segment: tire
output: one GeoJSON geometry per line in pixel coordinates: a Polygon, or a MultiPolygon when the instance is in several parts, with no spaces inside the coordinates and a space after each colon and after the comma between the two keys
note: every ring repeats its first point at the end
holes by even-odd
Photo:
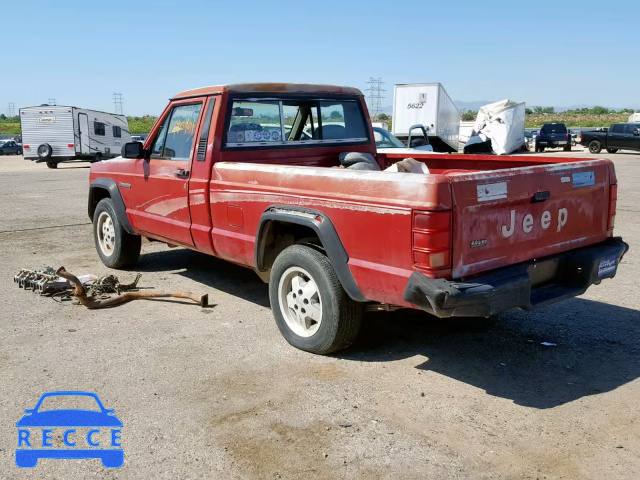
{"type": "Polygon", "coordinates": [[[602,147],[601,143],[597,140],[592,140],[588,145],[589,152],[593,154],[597,154],[601,152],[602,147]]]}
{"type": "Polygon", "coordinates": [[[126,232],[117,216],[112,200],[109,198],[103,198],[98,204],[94,213],[93,220],[94,242],[99,256],[104,265],[111,268],[119,269],[135,265],[139,259],[141,247],[141,237],[137,235],[133,235],[126,232]]]}
{"type": "Polygon", "coordinates": [[[272,267],[269,288],[270,303],[276,323],[283,337],[294,347],[309,352],[323,355],[348,347],[355,340],[360,328],[362,316],[362,306],[350,298],[344,290],[329,259],[323,254],[311,247],[300,245],[293,245],[280,252],[272,267]],[[311,306],[308,316],[302,317],[306,313],[305,306],[311,306]],[[293,291],[297,286],[298,292],[293,291]]]}
{"type": "Polygon", "coordinates": [[[49,144],[45,143],[38,146],[37,151],[38,156],[41,160],[45,160],[51,158],[52,154],[52,148],[49,144]]]}
{"type": "Polygon", "coordinates": [[[90,163],[96,163],[102,161],[102,155],[99,151],[98,153],[96,153],[94,158],[90,160],[90,163]]]}
{"type": "Polygon", "coordinates": [[[617,148],[607,148],[606,151],[611,154],[615,154],[618,150],[617,148]]]}
{"type": "Polygon", "coordinates": [[[539,152],[544,152],[545,148],[546,147],[540,146],[539,148],[539,152]]]}
{"type": "Polygon", "coordinates": [[[564,146],[563,150],[566,151],[571,151],[571,144],[567,144],[569,145],[564,146]]]}
{"type": "Polygon", "coordinates": [[[47,167],[52,169],[56,169],[58,165],[58,162],[54,161],[47,161],[46,163],[47,167]]]}
{"type": "Polygon", "coordinates": [[[23,153],[24,152],[20,149],[18,150],[17,150],[16,154],[18,155],[22,155],[23,153]]]}

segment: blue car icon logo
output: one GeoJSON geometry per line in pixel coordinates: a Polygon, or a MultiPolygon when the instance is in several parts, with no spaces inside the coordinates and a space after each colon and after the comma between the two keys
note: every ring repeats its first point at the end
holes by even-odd
{"type": "Polygon", "coordinates": [[[40,458],[67,459],[85,459],[100,458],[104,467],[111,468],[122,467],[124,460],[124,454],[120,444],[122,422],[114,415],[114,410],[105,408],[96,393],[77,391],[58,391],[43,394],[33,409],[25,409],[26,414],[17,422],[18,432],[18,447],[15,453],[16,466],[23,468],[34,468],[40,458]],[[94,409],[44,409],[43,402],[49,403],[53,398],[57,403],[82,400],[94,409]]]}

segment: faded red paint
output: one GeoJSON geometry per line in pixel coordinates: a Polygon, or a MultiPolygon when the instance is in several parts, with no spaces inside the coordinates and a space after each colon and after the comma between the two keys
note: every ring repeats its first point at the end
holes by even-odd
{"type": "MultiPolygon", "coordinates": [[[[144,145],[148,149],[162,120],[175,104],[203,102],[195,137],[199,138],[208,102],[216,101],[204,162],[195,161],[195,141],[190,163],[165,160],[122,159],[92,164],[91,181],[98,177],[108,177],[131,184],[131,189],[120,188],[131,224],[139,233],[170,243],[175,243],[249,267],[255,267],[255,241],[260,217],[270,205],[306,206],[322,212],[331,219],[349,256],[349,267],[364,296],[369,300],[410,307],[402,298],[407,279],[416,270],[438,278],[466,278],[496,268],[599,242],[612,235],[607,226],[610,208],[615,209],[615,201],[610,202],[610,185],[617,183],[611,161],[525,156],[415,155],[428,165],[431,175],[359,171],[331,168],[339,165],[338,157],[346,148],[338,145],[291,149],[222,150],[225,114],[230,94],[241,91],[358,94],[366,113],[362,95],[354,88],[284,84],[245,84],[192,90],[179,94],[165,110],[144,145]],[[451,265],[431,270],[413,264],[412,213],[416,211],[451,212],[451,265]],[[507,197],[489,201],[478,201],[478,186],[505,183],[507,197]],[[573,187],[572,173],[595,172],[594,186],[573,187]],[[178,167],[190,170],[189,178],[179,180],[172,171],[178,167]],[[533,194],[550,191],[550,199],[532,204],[533,194]],[[513,214],[513,232],[503,236],[503,227],[510,231],[513,214]],[[564,223],[558,231],[559,214],[564,223]]],[[[374,141],[346,149],[376,155],[374,141]]],[[[401,160],[404,156],[387,154],[376,157],[382,166],[401,160]]],[[[369,135],[373,138],[368,115],[369,135]]]]}

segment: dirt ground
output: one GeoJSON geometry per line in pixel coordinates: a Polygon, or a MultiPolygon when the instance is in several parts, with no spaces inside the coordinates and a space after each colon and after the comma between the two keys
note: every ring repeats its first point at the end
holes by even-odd
{"type": "MultiPolygon", "coordinates": [[[[188,250],[145,243],[139,267],[142,286],[210,294],[211,308],[186,303],[141,301],[110,310],[92,311],[54,301],[17,288],[12,277],[22,268],[65,267],[73,273],[109,274],[97,257],[86,209],[89,169],[86,163],[63,164],[56,170],[15,157],[0,157],[0,304],[3,312],[0,333],[0,478],[309,478],[568,479],[640,479],[640,425],[638,420],[640,391],[640,292],[637,281],[640,263],[640,156],[634,152],[603,156],[614,159],[620,184],[616,230],[631,246],[616,277],[590,289],[586,295],[531,313],[513,311],[488,320],[438,320],[419,312],[367,313],[360,338],[352,348],[324,358],[292,349],[279,334],[271,315],[266,287],[253,272],[188,250]],[[34,469],[19,469],[13,461],[17,442],[16,424],[26,408],[32,408],[42,393],[57,390],[93,391],[121,420],[125,464],[119,469],[104,469],[99,460],[41,460],[34,469]]],[[[579,150],[569,153],[550,151],[547,156],[588,155],[579,150]]],[[[135,277],[133,272],[115,272],[124,282],[135,277]]]]}

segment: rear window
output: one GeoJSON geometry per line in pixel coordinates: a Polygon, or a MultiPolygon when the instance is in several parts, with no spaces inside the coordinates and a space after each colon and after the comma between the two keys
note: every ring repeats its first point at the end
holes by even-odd
{"type": "Polygon", "coordinates": [[[357,100],[285,99],[245,99],[232,101],[229,124],[226,136],[226,145],[231,147],[250,146],[292,145],[298,143],[321,143],[364,142],[368,140],[363,113],[357,100]]]}
{"type": "Polygon", "coordinates": [[[549,134],[556,133],[565,134],[567,133],[567,129],[565,125],[560,123],[556,124],[545,124],[541,129],[541,133],[544,134],[549,134]]]}

